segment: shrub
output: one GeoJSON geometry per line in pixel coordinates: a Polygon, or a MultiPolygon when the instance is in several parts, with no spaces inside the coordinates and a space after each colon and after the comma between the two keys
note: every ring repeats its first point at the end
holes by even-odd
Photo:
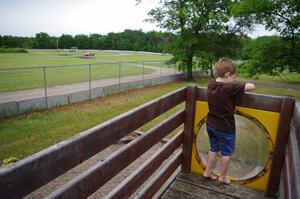
{"type": "Polygon", "coordinates": [[[4,46],[0,48],[0,53],[27,53],[29,52],[25,49],[21,48],[8,48],[5,46],[4,46]]]}

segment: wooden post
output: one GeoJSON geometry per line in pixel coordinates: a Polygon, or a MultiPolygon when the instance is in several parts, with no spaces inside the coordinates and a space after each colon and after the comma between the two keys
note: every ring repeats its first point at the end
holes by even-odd
{"type": "Polygon", "coordinates": [[[192,150],[193,134],[194,123],[195,113],[195,106],[197,94],[197,87],[194,85],[190,85],[187,87],[186,96],[185,119],[184,120],[184,131],[183,146],[182,167],[182,172],[187,173],[191,172],[190,171],[191,165],[191,154],[192,150]]]}
{"type": "Polygon", "coordinates": [[[286,149],[286,145],[288,140],[291,120],[294,108],[295,101],[293,98],[289,97],[284,97],[282,101],[281,111],[280,114],[279,123],[276,140],[275,145],[274,155],[272,164],[270,174],[268,185],[267,196],[275,198],[278,188],[280,177],[281,172],[283,165],[286,149]]]}

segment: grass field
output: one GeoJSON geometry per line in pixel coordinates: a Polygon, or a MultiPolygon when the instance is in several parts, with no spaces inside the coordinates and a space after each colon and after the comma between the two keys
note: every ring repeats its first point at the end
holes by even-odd
{"type": "Polygon", "coordinates": [[[292,84],[290,85],[300,86],[300,73],[284,71],[283,72],[280,76],[276,76],[262,75],[258,76],[258,78],[259,80],[270,81],[278,82],[283,83],[281,82],[292,84]]]}
{"type": "MultiPolygon", "coordinates": [[[[12,91],[37,88],[44,88],[44,68],[40,67],[48,67],[45,69],[46,79],[46,83],[48,87],[59,85],[89,81],[89,69],[91,69],[91,80],[96,80],[108,78],[115,78],[119,77],[119,63],[115,62],[128,62],[121,64],[121,77],[136,75],[142,75],[142,61],[147,61],[144,63],[153,66],[161,66],[161,60],[169,60],[172,56],[165,55],[142,53],[135,52],[129,53],[124,53],[96,51],[95,57],[87,58],[82,56],[85,51],[70,52],[66,51],[48,50],[29,50],[29,53],[1,53],[0,58],[1,62],[0,67],[0,92],[12,91]],[[22,68],[15,70],[2,70],[5,68],[22,68]],[[65,65],[69,67],[57,67],[65,65]]],[[[149,74],[156,71],[145,67],[144,74],[149,74]]]]}
{"type": "MultiPolygon", "coordinates": [[[[102,123],[118,115],[169,92],[184,86],[191,82],[178,81],[164,85],[129,91],[121,94],[110,96],[105,98],[88,101],[65,107],[51,109],[43,112],[32,113],[16,117],[5,119],[0,119],[0,160],[13,156],[22,158],[39,151],[67,138],[77,134],[85,130],[102,123]]],[[[277,88],[266,86],[257,85],[255,92],[259,93],[275,95],[294,95],[299,101],[300,97],[300,91],[277,88]]],[[[176,107],[162,116],[143,126],[140,130],[145,131],[161,121],[164,118],[184,107],[183,104],[176,107]]],[[[202,86],[206,86],[210,78],[203,79],[192,82],[202,86]]]]}
{"type": "MultiPolygon", "coordinates": [[[[44,68],[34,68],[32,69],[22,69],[10,71],[0,71],[0,92],[20,90],[38,88],[44,88],[44,68]]],[[[57,67],[45,69],[46,77],[46,81],[47,87],[52,87],[52,86],[89,81],[89,65],[82,65],[78,66],[57,67]]],[[[106,64],[92,64],[90,69],[91,71],[91,80],[95,80],[111,78],[119,78],[119,64],[108,63],[106,64]]],[[[142,68],[131,64],[127,63],[121,65],[121,77],[136,75],[142,75],[142,68]]],[[[144,74],[149,74],[155,71],[152,69],[144,68],[144,74]]]]}
{"type": "Polygon", "coordinates": [[[7,68],[39,67],[50,66],[71,65],[86,64],[101,63],[118,62],[141,61],[153,61],[168,60],[172,57],[170,55],[166,55],[143,53],[136,52],[128,53],[118,53],[99,51],[92,52],[96,54],[95,57],[89,58],[84,58],[83,53],[88,51],[83,50],[75,52],[69,52],[66,50],[29,50],[28,49],[29,53],[1,53],[0,56],[1,63],[0,65],[0,69],[7,68]]]}

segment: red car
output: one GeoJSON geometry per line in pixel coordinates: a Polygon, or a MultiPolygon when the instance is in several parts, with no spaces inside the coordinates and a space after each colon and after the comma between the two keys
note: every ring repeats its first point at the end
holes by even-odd
{"type": "Polygon", "coordinates": [[[96,53],[87,52],[83,54],[85,55],[83,56],[94,56],[95,54],[96,53]]]}

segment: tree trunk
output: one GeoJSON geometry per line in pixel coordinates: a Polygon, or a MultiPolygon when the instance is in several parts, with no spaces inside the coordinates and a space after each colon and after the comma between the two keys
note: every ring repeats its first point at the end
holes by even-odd
{"type": "Polygon", "coordinates": [[[214,77],[213,70],[213,62],[210,62],[210,73],[211,77],[214,77]]]}
{"type": "Polygon", "coordinates": [[[193,79],[193,74],[192,72],[193,64],[192,60],[193,62],[193,55],[190,55],[186,58],[188,58],[187,65],[187,79],[188,81],[192,81],[193,79]]]}

